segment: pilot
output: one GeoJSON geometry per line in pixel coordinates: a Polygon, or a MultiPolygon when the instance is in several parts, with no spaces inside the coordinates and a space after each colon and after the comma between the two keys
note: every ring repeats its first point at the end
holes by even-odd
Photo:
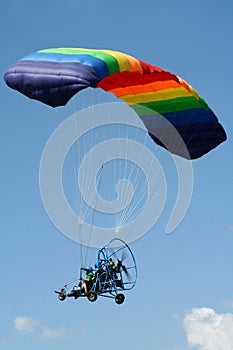
{"type": "Polygon", "coordinates": [[[85,278],[83,278],[79,277],[80,280],[82,280],[83,284],[84,293],[88,293],[88,292],[91,288],[93,284],[93,282],[95,275],[93,271],[93,268],[90,266],[88,266],[85,268],[86,274],[85,278]]]}

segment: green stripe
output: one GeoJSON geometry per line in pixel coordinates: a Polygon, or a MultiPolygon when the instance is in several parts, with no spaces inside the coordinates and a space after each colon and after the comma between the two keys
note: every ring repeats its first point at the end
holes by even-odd
{"type": "Polygon", "coordinates": [[[203,108],[208,109],[208,107],[204,100],[198,100],[194,97],[188,97],[184,98],[178,98],[169,100],[152,102],[129,105],[137,112],[137,114],[141,116],[151,114],[151,110],[161,114],[173,112],[177,112],[185,110],[196,109],[198,109],[203,108]]]}
{"type": "Polygon", "coordinates": [[[207,111],[209,108],[209,106],[208,105],[203,98],[199,95],[198,94],[199,98],[199,102],[202,104],[203,108],[205,108],[207,111]]]}
{"type": "Polygon", "coordinates": [[[120,70],[118,62],[112,55],[105,53],[100,50],[77,50],[66,48],[52,48],[50,49],[46,49],[38,51],[38,52],[51,53],[57,54],[76,55],[89,55],[96,58],[103,60],[107,66],[110,74],[117,72],[120,72],[120,70]]]}

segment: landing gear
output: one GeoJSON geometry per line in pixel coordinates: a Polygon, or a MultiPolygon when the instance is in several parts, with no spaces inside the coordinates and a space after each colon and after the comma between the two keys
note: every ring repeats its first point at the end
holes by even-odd
{"type": "Polygon", "coordinates": [[[66,295],[64,295],[60,294],[59,296],[59,300],[62,301],[64,301],[66,299],[66,295]]]}
{"type": "Polygon", "coordinates": [[[124,294],[120,294],[122,293],[118,294],[117,294],[115,298],[115,302],[118,304],[122,304],[124,302],[125,298],[124,294]]]}
{"type": "Polygon", "coordinates": [[[88,300],[91,302],[95,302],[97,299],[97,293],[93,291],[90,291],[87,295],[88,300]]]}
{"type": "Polygon", "coordinates": [[[63,287],[60,291],[56,291],[54,292],[58,294],[58,297],[60,301],[64,301],[66,299],[67,293],[66,295],[66,291],[63,287]]]}

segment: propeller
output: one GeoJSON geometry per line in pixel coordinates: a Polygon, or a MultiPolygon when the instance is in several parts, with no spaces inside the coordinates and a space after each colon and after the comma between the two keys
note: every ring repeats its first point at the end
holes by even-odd
{"type": "Polygon", "coordinates": [[[117,286],[122,288],[128,290],[133,288],[136,282],[137,276],[137,272],[135,260],[133,255],[130,249],[127,244],[120,239],[116,238],[111,240],[105,248],[104,253],[106,257],[106,266],[109,270],[110,275],[114,281],[116,279],[117,286]],[[117,241],[117,246],[116,244],[117,241]]]}
{"type": "MultiPolygon", "coordinates": [[[[112,249],[112,252],[109,250],[111,258],[108,260],[115,262],[115,270],[116,272],[120,272],[120,271],[124,273],[126,279],[130,282],[132,279],[133,278],[129,271],[129,268],[126,266],[128,265],[123,263],[129,258],[127,251],[125,247],[120,247],[122,248],[118,249],[115,253],[112,249]]],[[[124,281],[124,278],[123,279],[124,281]]]]}
{"type": "Polygon", "coordinates": [[[132,279],[132,277],[128,270],[125,266],[126,265],[121,264],[121,267],[126,276],[127,279],[130,280],[132,279]]]}
{"type": "Polygon", "coordinates": [[[122,268],[122,269],[126,275],[129,280],[131,276],[127,268],[123,263],[124,261],[127,257],[126,251],[124,249],[122,252],[121,259],[117,258],[117,269],[121,270],[119,269],[122,268]]]}

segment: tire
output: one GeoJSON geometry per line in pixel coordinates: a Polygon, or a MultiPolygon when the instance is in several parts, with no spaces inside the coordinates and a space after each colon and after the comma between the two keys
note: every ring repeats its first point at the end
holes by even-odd
{"type": "Polygon", "coordinates": [[[124,294],[118,294],[115,298],[115,302],[118,304],[122,304],[124,302],[125,298],[124,294]]]}
{"type": "Polygon", "coordinates": [[[93,291],[90,291],[87,296],[87,297],[90,302],[95,302],[97,299],[97,293],[93,291]]]}
{"type": "Polygon", "coordinates": [[[66,294],[60,294],[58,297],[60,301],[64,301],[66,298],[66,294]]]}

